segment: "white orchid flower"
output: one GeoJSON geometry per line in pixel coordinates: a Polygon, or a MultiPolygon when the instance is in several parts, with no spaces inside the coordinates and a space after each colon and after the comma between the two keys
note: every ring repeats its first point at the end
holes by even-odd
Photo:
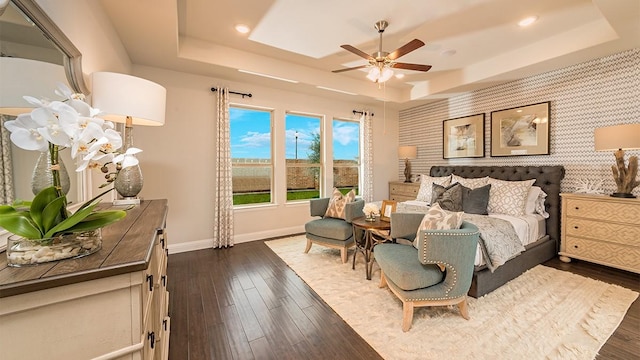
{"type": "Polygon", "coordinates": [[[47,141],[38,131],[38,129],[46,126],[46,122],[42,123],[37,119],[32,118],[30,113],[20,115],[14,120],[5,122],[5,126],[11,133],[10,138],[15,145],[23,149],[28,150],[46,151],[48,147],[47,141]]]}
{"type": "Polygon", "coordinates": [[[120,163],[123,169],[127,167],[138,165],[139,161],[134,155],[143,151],[137,148],[132,147],[127,149],[125,153],[118,155],[113,158],[113,163],[120,163]]]}

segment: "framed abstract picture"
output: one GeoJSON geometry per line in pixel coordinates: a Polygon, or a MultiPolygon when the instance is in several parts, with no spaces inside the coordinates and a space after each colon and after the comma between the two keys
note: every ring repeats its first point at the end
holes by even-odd
{"type": "Polygon", "coordinates": [[[537,155],[547,155],[550,153],[549,142],[549,127],[550,101],[540,103],[491,112],[491,157],[504,156],[537,155]]]}
{"type": "Polygon", "coordinates": [[[445,120],[443,123],[443,159],[457,158],[484,157],[484,132],[485,114],[477,114],[470,116],[445,120]]]}

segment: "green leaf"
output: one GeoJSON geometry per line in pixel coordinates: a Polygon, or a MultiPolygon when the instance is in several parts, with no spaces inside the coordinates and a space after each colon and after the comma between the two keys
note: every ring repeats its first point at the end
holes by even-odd
{"type": "Polygon", "coordinates": [[[37,225],[41,232],[45,233],[43,224],[42,213],[46,206],[57,198],[58,198],[55,188],[51,186],[40,191],[34,198],[31,205],[30,210],[31,217],[35,224],[37,225]]]}
{"type": "Polygon", "coordinates": [[[100,200],[96,198],[93,203],[85,207],[78,210],[72,215],[55,226],[46,232],[44,236],[46,238],[51,237],[55,234],[62,232],[72,227],[89,216],[95,207],[99,204],[100,200]]]}
{"type": "Polygon", "coordinates": [[[64,196],[57,198],[51,202],[46,206],[42,212],[42,225],[44,233],[48,232],[53,226],[62,221],[61,213],[66,206],[66,200],[64,196]]]}
{"type": "Polygon", "coordinates": [[[66,230],[75,232],[92,230],[103,227],[119,220],[126,216],[126,212],[121,210],[110,210],[108,211],[102,211],[93,213],[84,220],[72,227],[66,230]]]}
{"type": "Polygon", "coordinates": [[[42,238],[42,234],[37,226],[33,222],[27,213],[16,212],[15,215],[7,216],[0,216],[0,226],[12,233],[30,239],[38,239],[42,238]]]}

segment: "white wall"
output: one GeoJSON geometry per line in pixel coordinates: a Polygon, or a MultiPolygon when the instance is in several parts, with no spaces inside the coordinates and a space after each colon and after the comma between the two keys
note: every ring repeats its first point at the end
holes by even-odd
{"type": "MultiPolygon", "coordinates": [[[[343,102],[262,87],[250,84],[234,83],[218,79],[142,66],[134,66],[134,75],[159,83],[167,88],[167,107],[166,122],[163,127],[135,127],[135,144],[144,150],[139,157],[145,180],[145,184],[140,196],[144,198],[168,198],[170,207],[168,226],[171,236],[171,251],[182,251],[212,246],[214,195],[215,149],[216,117],[215,94],[210,91],[211,86],[228,86],[232,91],[252,92],[253,98],[243,98],[231,94],[232,103],[268,108],[274,111],[274,137],[282,139],[284,135],[284,115],[286,111],[298,111],[324,115],[326,120],[323,130],[330,146],[331,122],[333,118],[353,118],[352,110],[361,108],[355,103],[347,101],[343,102]]],[[[308,202],[286,204],[285,197],[284,144],[276,140],[279,144],[276,150],[274,182],[276,189],[275,204],[234,210],[235,242],[241,242],[302,232],[304,223],[309,220],[308,202]]],[[[386,114],[386,125],[382,109],[368,109],[374,112],[374,198],[380,200],[388,198],[388,181],[397,179],[396,170],[398,162],[396,152],[398,135],[397,112],[386,114]]]]}

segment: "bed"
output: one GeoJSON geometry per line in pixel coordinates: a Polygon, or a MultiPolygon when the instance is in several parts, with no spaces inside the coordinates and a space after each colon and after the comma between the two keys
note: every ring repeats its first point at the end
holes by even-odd
{"type": "MultiPolygon", "coordinates": [[[[524,245],[524,251],[497,267],[485,264],[477,259],[469,295],[477,298],[492,291],[518,276],[527,270],[556,256],[559,247],[560,231],[560,183],[564,176],[564,168],[560,166],[433,166],[430,171],[430,177],[441,177],[453,174],[466,178],[479,178],[487,176],[496,179],[510,181],[518,181],[535,179],[533,186],[538,186],[547,194],[544,204],[544,210],[549,214],[546,219],[540,217],[530,220],[531,224],[536,222],[542,226],[539,232],[542,236],[538,237],[534,234],[524,245]]],[[[488,217],[484,215],[471,215],[478,217],[488,217]]]]}

